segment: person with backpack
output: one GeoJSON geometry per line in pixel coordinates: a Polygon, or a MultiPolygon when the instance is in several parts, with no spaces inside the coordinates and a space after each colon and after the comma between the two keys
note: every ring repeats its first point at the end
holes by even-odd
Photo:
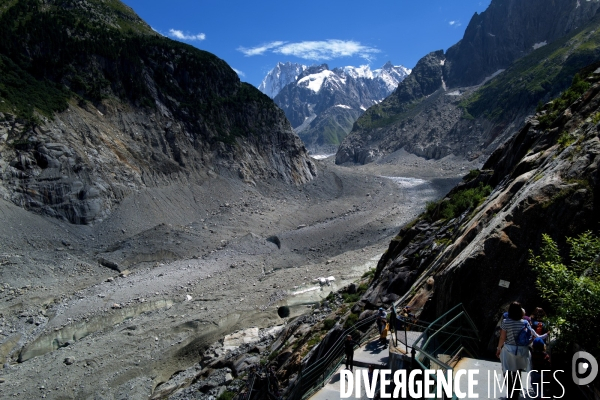
{"type": "Polygon", "coordinates": [[[534,312],[530,316],[531,321],[531,325],[538,335],[542,335],[548,332],[548,329],[545,321],[546,319],[546,314],[541,307],[536,307],[534,312]]]}
{"type": "MultiPolygon", "coordinates": [[[[521,388],[518,382],[522,382],[519,375],[521,371],[525,371],[529,369],[530,361],[530,355],[529,346],[535,337],[539,336],[531,327],[528,321],[524,319],[524,312],[520,303],[516,301],[509,305],[507,318],[502,320],[499,342],[497,347],[496,356],[500,359],[502,366],[504,372],[508,372],[508,399],[518,399],[521,392],[521,388]]],[[[544,339],[545,335],[540,336],[544,339]]]]}

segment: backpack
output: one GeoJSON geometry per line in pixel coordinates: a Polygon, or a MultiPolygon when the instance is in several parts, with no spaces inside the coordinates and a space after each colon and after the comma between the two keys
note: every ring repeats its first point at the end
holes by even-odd
{"type": "Polygon", "coordinates": [[[528,322],[524,320],[523,326],[520,330],[518,336],[515,341],[517,346],[527,346],[531,343],[532,339],[532,336],[531,329],[528,322]]]}

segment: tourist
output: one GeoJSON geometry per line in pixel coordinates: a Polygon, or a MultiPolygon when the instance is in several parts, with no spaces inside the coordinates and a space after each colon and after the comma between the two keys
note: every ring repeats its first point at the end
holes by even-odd
{"type": "Polygon", "coordinates": [[[346,358],[346,369],[348,369],[352,372],[353,367],[354,345],[358,346],[360,344],[353,340],[353,339],[351,335],[347,335],[346,339],[344,343],[344,346],[346,358]]]}
{"type": "Polygon", "coordinates": [[[380,336],[387,323],[387,315],[386,311],[382,308],[380,307],[378,310],[377,315],[376,322],[380,336]]]}
{"type": "MultiPolygon", "coordinates": [[[[519,302],[514,301],[509,307],[507,318],[502,320],[501,327],[500,337],[497,349],[496,356],[501,360],[503,371],[508,373],[508,399],[518,399],[521,389],[517,382],[521,382],[519,375],[521,371],[529,370],[530,360],[529,344],[532,342],[523,343],[521,337],[521,331],[525,331],[532,339],[539,336],[531,327],[528,322],[524,318],[524,312],[519,302]]],[[[540,336],[545,337],[545,335],[540,336]]]]}

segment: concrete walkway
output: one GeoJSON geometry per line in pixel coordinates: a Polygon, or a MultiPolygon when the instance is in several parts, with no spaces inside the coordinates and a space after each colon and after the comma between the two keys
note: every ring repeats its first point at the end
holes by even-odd
{"type": "MultiPolygon", "coordinates": [[[[498,379],[502,380],[502,368],[500,362],[496,362],[469,358],[462,358],[456,365],[453,370],[455,377],[458,370],[479,371],[474,377],[478,384],[473,387],[475,393],[479,399],[506,399],[506,390],[501,392],[497,386],[494,392],[494,374],[498,374],[498,379]]],[[[466,393],[468,399],[468,383],[465,375],[459,381],[459,387],[461,392],[466,393]]]]}
{"type": "MultiPolygon", "coordinates": [[[[384,345],[377,337],[367,341],[360,347],[355,350],[354,354],[353,371],[355,377],[360,373],[362,378],[363,371],[368,370],[369,365],[374,365],[375,369],[388,368],[389,353],[387,341],[384,345]]],[[[344,359],[339,369],[333,374],[328,383],[310,398],[312,400],[339,400],[341,387],[340,378],[341,376],[340,371],[345,369],[344,359]]],[[[365,393],[364,386],[361,384],[361,392],[359,397],[355,397],[354,390],[353,393],[352,399],[369,399],[365,393]]]]}
{"type": "MultiPolygon", "coordinates": [[[[344,370],[346,366],[342,365],[334,375],[332,376],[327,384],[310,398],[312,400],[340,400],[341,386],[340,378],[341,376],[340,371],[344,370]]],[[[365,395],[364,385],[361,385],[361,390],[360,397],[355,397],[354,389],[352,392],[353,396],[350,399],[361,399],[365,400],[370,398],[365,395]]],[[[358,372],[362,378],[363,371],[367,370],[366,368],[358,367],[353,368],[354,376],[358,376],[358,372]]]]}
{"type": "MultiPolygon", "coordinates": [[[[453,369],[455,377],[458,370],[475,370],[479,372],[473,377],[478,382],[473,388],[475,394],[477,394],[479,399],[497,400],[506,398],[506,390],[500,391],[496,383],[497,380],[501,380],[502,374],[501,364],[497,362],[468,358],[462,358],[453,369]],[[494,378],[495,373],[498,377],[495,382],[494,378]],[[494,385],[496,385],[496,389],[494,393],[494,385]]],[[[362,346],[354,351],[354,377],[358,372],[362,375],[362,371],[367,370],[369,365],[374,365],[376,369],[384,368],[388,368],[389,354],[388,344],[383,345],[377,337],[368,341],[362,346]]],[[[340,384],[341,371],[345,369],[345,365],[343,362],[340,367],[332,376],[325,386],[312,396],[310,400],[336,400],[340,399],[341,382],[340,384]]],[[[461,392],[468,394],[468,382],[465,375],[459,381],[459,387],[461,392]]],[[[352,391],[354,399],[368,399],[362,384],[361,389],[360,396],[355,397],[354,391],[352,391]]]]}
{"type": "Polygon", "coordinates": [[[388,341],[384,344],[377,338],[368,341],[354,352],[354,366],[368,368],[370,364],[377,368],[387,368],[389,358],[388,341]]]}

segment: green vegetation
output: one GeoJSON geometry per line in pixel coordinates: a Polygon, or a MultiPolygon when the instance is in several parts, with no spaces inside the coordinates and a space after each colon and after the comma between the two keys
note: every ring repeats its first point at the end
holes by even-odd
{"type": "Polygon", "coordinates": [[[219,400],[231,400],[235,397],[236,393],[234,392],[229,391],[225,391],[216,399],[219,400]]]}
{"type": "Polygon", "coordinates": [[[560,202],[569,197],[579,190],[583,188],[587,189],[587,193],[589,197],[588,201],[593,199],[593,192],[588,181],[583,179],[572,179],[566,181],[569,185],[562,188],[548,200],[542,204],[542,208],[545,209],[560,202]]]}
{"type": "Polygon", "coordinates": [[[452,243],[452,239],[448,238],[437,238],[436,237],[435,242],[438,246],[447,246],[451,244],[452,243]]]}
{"type": "Polygon", "coordinates": [[[355,325],[358,320],[358,315],[356,314],[350,313],[346,320],[344,324],[344,329],[347,329],[355,325]]]}
{"type": "Polygon", "coordinates": [[[349,293],[342,293],[342,296],[344,303],[354,303],[358,301],[362,295],[364,293],[365,293],[368,288],[368,284],[362,284],[358,286],[356,293],[351,294],[349,293]]]}
{"type": "Polygon", "coordinates": [[[449,198],[436,202],[427,202],[424,218],[432,222],[441,219],[449,220],[458,216],[468,209],[473,209],[480,205],[483,201],[491,192],[491,187],[480,182],[478,186],[474,188],[462,190],[452,194],[449,198]]]}
{"type": "Polygon", "coordinates": [[[323,330],[329,330],[335,326],[336,322],[334,319],[325,319],[323,322],[323,330]]]}
{"type": "Polygon", "coordinates": [[[376,268],[371,268],[362,275],[362,279],[367,279],[368,277],[369,281],[370,281],[374,278],[376,270],[376,268]]]}
{"type": "MultiPolygon", "coordinates": [[[[552,123],[559,116],[578,98],[589,89],[590,83],[586,82],[579,74],[575,74],[571,86],[556,99],[549,103],[547,107],[542,108],[546,113],[540,119],[540,126],[543,128],[548,128],[552,123]]],[[[561,144],[561,147],[568,147],[561,144]]]]}
{"type": "Polygon", "coordinates": [[[7,57],[0,53],[0,98],[5,101],[0,104],[0,111],[15,114],[22,118],[29,120],[33,118],[33,105],[44,115],[51,116],[54,111],[64,111],[67,107],[67,101],[69,94],[64,88],[48,80],[37,80],[18,66],[7,57]]]}
{"type": "Polygon", "coordinates": [[[472,169],[474,170],[470,170],[469,172],[464,178],[465,181],[470,181],[477,178],[481,173],[482,172],[478,169],[472,169]]]}
{"type": "Polygon", "coordinates": [[[322,338],[321,336],[317,335],[308,340],[307,344],[307,348],[310,349],[316,345],[321,342],[322,338]]]}
{"type": "Polygon", "coordinates": [[[274,359],[280,354],[280,350],[278,350],[270,353],[268,357],[268,362],[270,362],[274,359]]]}
{"type": "Polygon", "coordinates": [[[75,0],[64,0],[57,5],[37,0],[3,2],[0,14],[0,110],[34,123],[36,114],[51,117],[54,113],[65,110],[69,101],[75,100],[82,104],[114,100],[139,108],[155,108],[157,99],[167,106],[177,119],[189,124],[209,143],[223,142],[229,145],[235,145],[238,137],[249,137],[281,117],[282,113],[269,98],[250,85],[240,82],[234,71],[222,60],[211,54],[182,43],[170,40],[155,33],[126,6],[117,0],[79,2],[75,0]],[[253,126],[257,112],[261,114],[260,125],[253,126]]]}
{"type": "Polygon", "coordinates": [[[490,81],[472,95],[461,102],[461,107],[475,117],[485,116],[490,119],[497,121],[509,118],[525,109],[554,97],[567,88],[578,71],[600,59],[600,31],[598,27],[599,22],[597,17],[592,23],[568,36],[538,49],[514,63],[509,69],[490,81]]]}
{"type": "Polygon", "coordinates": [[[565,131],[559,137],[557,142],[562,150],[563,149],[564,149],[576,141],[576,137],[571,134],[570,133],[565,131]]]}
{"type": "Polygon", "coordinates": [[[600,269],[598,258],[600,254],[600,238],[588,231],[575,238],[567,238],[566,242],[570,246],[568,261],[562,259],[557,243],[549,236],[544,234],[542,238],[543,244],[540,250],[541,254],[536,256],[531,250],[529,262],[537,273],[536,286],[542,298],[550,303],[552,310],[550,321],[554,327],[553,331],[558,335],[558,349],[565,350],[571,343],[576,343],[592,354],[598,355],[600,351],[600,343],[597,338],[597,333],[600,326],[600,269]]]}

